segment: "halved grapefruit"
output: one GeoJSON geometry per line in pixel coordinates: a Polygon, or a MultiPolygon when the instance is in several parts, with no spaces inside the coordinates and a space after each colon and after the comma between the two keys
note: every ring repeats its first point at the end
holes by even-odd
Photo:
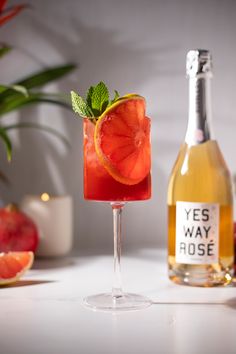
{"type": "Polygon", "coordinates": [[[16,282],[27,270],[31,268],[32,264],[33,264],[34,256],[33,252],[9,252],[7,253],[0,253],[0,286],[10,284],[16,282]]]}
{"type": "Polygon", "coordinates": [[[100,161],[112,177],[117,181],[123,184],[130,185],[134,185],[139,183],[149,174],[151,166],[150,122],[150,119],[145,116],[145,99],[141,96],[135,94],[131,94],[120,98],[101,115],[96,124],[94,137],[95,141],[95,148],[100,161]]]}

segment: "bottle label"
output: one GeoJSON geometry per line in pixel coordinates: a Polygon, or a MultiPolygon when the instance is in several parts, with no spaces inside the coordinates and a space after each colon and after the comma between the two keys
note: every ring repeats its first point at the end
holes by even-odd
{"type": "Polygon", "coordinates": [[[207,264],[218,263],[219,235],[219,204],[187,202],[178,201],[176,204],[176,263],[193,264],[207,264]]]}

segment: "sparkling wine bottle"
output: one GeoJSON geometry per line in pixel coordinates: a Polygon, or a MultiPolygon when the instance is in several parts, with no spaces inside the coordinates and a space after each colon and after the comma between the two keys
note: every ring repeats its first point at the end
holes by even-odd
{"type": "Polygon", "coordinates": [[[169,274],[170,279],[177,283],[198,286],[213,286],[231,283],[233,272],[233,198],[231,177],[217,142],[214,138],[211,125],[210,80],[212,76],[212,62],[210,53],[206,50],[190,50],[187,55],[186,69],[189,80],[189,116],[185,141],[181,148],[170,177],[168,189],[168,252],[169,274]]]}

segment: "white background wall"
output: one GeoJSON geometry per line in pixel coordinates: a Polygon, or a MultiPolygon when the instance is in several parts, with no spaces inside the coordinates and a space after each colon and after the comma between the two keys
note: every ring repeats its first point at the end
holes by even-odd
{"type": "MultiPolygon", "coordinates": [[[[56,84],[51,85],[47,89],[52,91],[59,90],[68,93],[72,88],[84,94],[88,86],[104,79],[110,89],[118,89],[121,93],[136,92],[147,98],[147,113],[152,118],[153,190],[152,201],[128,204],[124,213],[125,250],[137,250],[143,247],[165,247],[167,237],[166,216],[166,194],[168,177],[180,145],[184,138],[187,116],[187,82],[185,78],[185,58],[187,50],[198,47],[212,50],[214,60],[213,105],[215,131],[225,157],[232,172],[236,172],[235,135],[236,120],[235,113],[236,91],[236,2],[232,0],[208,0],[204,1],[188,0],[96,0],[43,0],[39,1],[27,0],[33,6],[1,29],[1,40],[12,44],[16,49],[1,61],[0,72],[0,81],[7,83],[46,66],[71,62],[78,62],[78,70],[56,84]]],[[[14,133],[14,154],[12,164],[7,164],[3,147],[0,152],[1,168],[11,180],[11,188],[1,185],[1,196],[4,201],[20,201],[25,194],[48,192],[55,194],[69,193],[74,196],[75,214],[75,245],[80,248],[97,248],[102,251],[111,250],[112,245],[111,212],[108,205],[83,201],[82,170],[82,123],[73,114],[57,107],[43,105],[25,109],[19,113],[6,116],[3,121],[8,122],[15,119],[41,122],[57,129],[68,137],[73,147],[68,151],[60,141],[43,133],[28,130],[14,133]]]]}

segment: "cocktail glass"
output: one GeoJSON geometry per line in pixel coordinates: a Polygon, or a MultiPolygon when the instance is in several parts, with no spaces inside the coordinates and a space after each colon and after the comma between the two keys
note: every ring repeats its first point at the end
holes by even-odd
{"type": "MultiPolygon", "coordinates": [[[[101,162],[96,151],[94,140],[95,129],[95,125],[90,119],[84,119],[83,125],[84,131],[84,198],[87,200],[109,202],[112,208],[113,216],[114,250],[114,280],[111,293],[105,293],[89,296],[83,300],[85,305],[93,309],[108,311],[119,311],[136,310],[148,307],[151,303],[147,297],[141,295],[130,293],[124,293],[122,289],[121,272],[121,220],[123,208],[126,202],[148,200],[151,196],[151,177],[150,172],[145,176],[143,180],[136,184],[132,185],[121,183],[113,178],[101,162]]],[[[135,143],[140,144],[143,137],[137,128],[137,140],[135,143]]],[[[150,141],[150,119],[145,117],[148,128],[148,138],[150,141]]],[[[150,150],[147,150],[146,156],[142,157],[150,160],[150,150]]]]}

